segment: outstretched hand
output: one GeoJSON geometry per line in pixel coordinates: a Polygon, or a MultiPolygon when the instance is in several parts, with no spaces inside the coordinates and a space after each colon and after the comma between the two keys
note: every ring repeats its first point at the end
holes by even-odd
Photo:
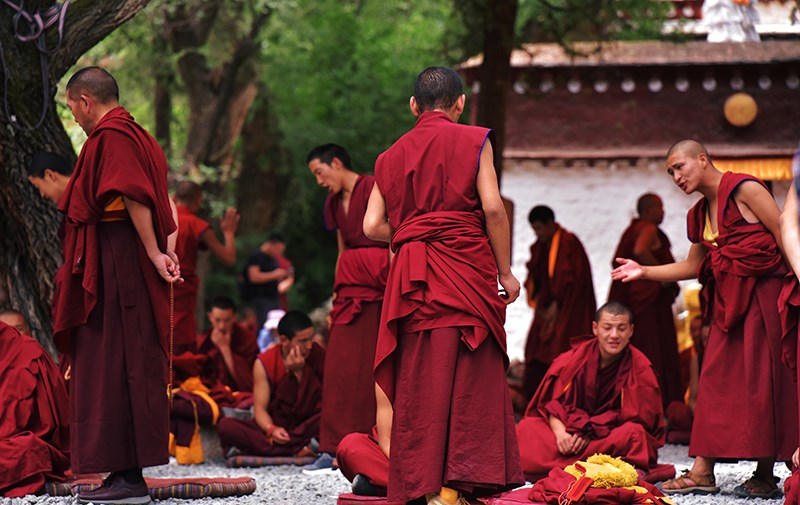
{"type": "Polygon", "coordinates": [[[628,282],[640,279],[644,276],[644,269],[640,264],[633,260],[622,258],[616,258],[615,261],[621,265],[614,269],[611,274],[613,280],[620,280],[623,282],[628,282]]]}
{"type": "Polygon", "coordinates": [[[177,259],[173,259],[170,255],[164,253],[160,253],[150,259],[161,277],[169,283],[181,282],[183,280],[180,275],[180,268],[177,259]]]}
{"type": "Polygon", "coordinates": [[[235,208],[228,208],[222,218],[220,218],[220,228],[223,233],[231,233],[235,234],[237,230],[240,219],[240,216],[235,208]]]}

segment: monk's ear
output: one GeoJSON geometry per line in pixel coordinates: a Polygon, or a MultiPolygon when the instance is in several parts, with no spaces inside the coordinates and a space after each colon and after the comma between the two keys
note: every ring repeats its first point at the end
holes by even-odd
{"type": "Polygon", "coordinates": [[[592,332],[595,337],[597,336],[597,330],[598,326],[596,321],[592,321],[592,332]]]}
{"type": "Polygon", "coordinates": [[[413,115],[419,117],[420,113],[419,107],[416,100],[414,96],[410,96],[409,104],[411,111],[413,115]]]}
{"type": "Polygon", "coordinates": [[[463,112],[465,107],[466,96],[465,94],[461,94],[457,100],[455,104],[456,109],[456,113],[460,116],[463,112]]]}
{"type": "Polygon", "coordinates": [[[42,179],[48,179],[51,181],[55,181],[56,179],[56,175],[54,171],[48,168],[46,168],[43,173],[43,175],[42,179]]]}

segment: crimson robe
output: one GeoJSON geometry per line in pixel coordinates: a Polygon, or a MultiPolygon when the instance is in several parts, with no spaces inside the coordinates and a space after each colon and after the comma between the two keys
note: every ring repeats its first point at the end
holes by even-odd
{"type": "Polygon", "coordinates": [[[531,257],[527,264],[528,277],[525,283],[528,299],[535,304],[535,311],[542,311],[556,303],[557,309],[555,324],[551,331],[547,331],[544,319],[535,313],[526,342],[525,353],[526,364],[523,388],[527,401],[531,398],[548,366],[560,354],[570,348],[570,339],[591,332],[596,306],[590,263],[580,240],[572,233],[559,226],[560,235],[555,265],[549,266],[551,248],[554,240],[546,242],[538,241],[530,247],[531,257]],[[552,277],[549,272],[551,267],[553,271],[552,277]]]}
{"type": "Polygon", "coordinates": [[[742,216],[732,195],[740,183],[750,180],[764,184],[752,176],[727,172],[723,176],[718,189],[718,237],[714,246],[702,236],[709,203],[703,198],[688,212],[687,227],[690,242],[703,244],[708,251],[698,271],[698,280],[704,285],[701,294],[706,320],[710,325],[709,339],[703,360],[689,451],[692,456],[738,459],[772,458],[788,461],[798,444],[797,421],[797,396],[789,369],[781,364],[781,325],[778,313],[778,300],[783,277],[787,270],[773,235],[762,223],[748,223],[742,216]]]}
{"type": "Polygon", "coordinates": [[[275,425],[285,428],[291,437],[287,444],[272,444],[265,433],[254,420],[244,420],[233,418],[223,418],[217,425],[217,433],[224,448],[235,447],[246,454],[264,456],[280,456],[293,455],[308,444],[312,437],[318,437],[322,400],[325,352],[318,344],[314,343],[306,360],[301,380],[287,370],[281,355],[281,346],[275,345],[257,356],[265,370],[270,387],[270,399],[267,410],[275,425]]]}
{"type": "Polygon", "coordinates": [[[87,138],[59,207],[64,214],[61,230],[64,262],[57,272],[53,302],[54,338],[61,352],[71,352],[72,373],[70,382],[72,470],[78,473],[104,472],[164,464],[168,461],[168,409],[166,393],[166,354],[169,320],[168,286],[152,264],[125,209],[107,213],[105,207],[121,195],[151,208],[156,243],[161,251],[167,251],[167,237],[175,228],[167,192],[167,161],[157,142],[120,106],[104,115],[87,138]]]}
{"type": "Polygon", "coordinates": [[[178,217],[178,234],[175,252],[180,261],[181,275],[184,281],[175,285],[174,292],[174,316],[175,354],[180,354],[184,351],[194,351],[197,333],[196,310],[198,291],[201,279],[196,275],[197,251],[207,249],[201,237],[210,227],[209,223],[198,217],[188,208],[182,205],[177,205],[178,217]]]}
{"type": "Polygon", "coordinates": [[[333,453],[344,436],[352,432],[368,433],[375,421],[376,407],[373,368],[381,308],[389,265],[388,244],[371,240],[363,233],[363,221],[375,177],[360,175],[355,184],[346,213],[340,193],[330,194],[326,200],[325,221],[329,229],[339,229],[345,248],[340,255],[334,285],[335,296],[330,316],[332,322],[327,345],[320,439],[320,451],[333,453]]]}
{"type": "Polygon", "coordinates": [[[12,498],[37,493],[47,481],[64,481],[69,467],[69,405],[66,389],[58,368],[38,342],[0,321],[0,429],[0,496],[12,498]]]}
{"type": "Polygon", "coordinates": [[[211,388],[226,387],[232,391],[243,392],[252,392],[253,386],[252,366],[259,352],[256,336],[251,333],[238,323],[233,323],[230,346],[234,365],[233,373],[229,370],[222,355],[211,339],[211,330],[197,336],[197,352],[207,358],[203,363],[201,377],[204,383],[211,388]]]}
{"type": "MultiPolygon", "coordinates": [[[[680,374],[680,361],[678,353],[677,338],[672,309],[672,304],[679,291],[678,283],[665,283],[645,280],[634,282],[613,281],[608,296],[608,300],[622,303],[633,311],[634,331],[631,342],[648,357],[658,378],[664,406],[674,401],[682,401],[684,394],[680,374]]],[[[637,239],[644,229],[655,224],[636,217],[624,232],[613,258],[635,258],[634,249],[637,239]]],[[[669,238],[657,227],[659,244],[659,248],[652,252],[660,265],[673,263],[676,259],[671,255],[669,238]]],[[[612,258],[612,267],[618,266],[612,258]]]]}
{"type": "Polygon", "coordinates": [[[658,448],[665,444],[665,429],[663,409],[657,379],[648,359],[635,347],[629,344],[617,362],[601,370],[597,338],[590,338],[559,357],[554,361],[517,427],[523,471],[530,481],[544,477],[552,468],[561,468],[596,453],[601,453],[620,458],[645,471],[656,465],[658,448]],[[555,416],[565,424],[569,433],[577,433],[590,441],[582,454],[564,455],[558,451],[554,434],[549,424],[550,416],[555,416]]]}
{"type": "Polygon", "coordinates": [[[505,305],[497,292],[497,268],[487,235],[476,182],[481,150],[487,138],[493,138],[490,130],[456,124],[443,112],[429,111],[420,115],[414,128],[378,157],[375,169],[376,182],[385,198],[388,219],[394,229],[390,245],[396,253],[389,271],[375,358],[375,378],[394,406],[388,490],[389,501],[405,502],[440,490],[443,485],[474,494],[496,492],[523,482],[505,373],[505,305]]]}
{"type": "Polygon", "coordinates": [[[377,430],[374,426],[371,435],[360,433],[353,433],[344,437],[337,448],[336,459],[342,473],[351,483],[357,474],[365,475],[369,482],[381,490],[384,495],[388,484],[389,466],[389,460],[378,444],[377,430]]]}

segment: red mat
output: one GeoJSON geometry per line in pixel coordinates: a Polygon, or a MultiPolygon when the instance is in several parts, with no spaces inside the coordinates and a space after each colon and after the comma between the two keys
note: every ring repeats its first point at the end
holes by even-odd
{"type": "MultiPolygon", "coordinates": [[[[156,499],[176,498],[183,499],[194,499],[208,497],[216,498],[220,497],[243,496],[251,494],[256,490],[256,480],[250,477],[230,478],[189,478],[173,479],[149,478],[144,478],[148,486],[151,498],[156,499]]],[[[43,491],[50,496],[70,496],[95,489],[101,485],[103,479],[97,478],[83,478],[64,483],[47,483],[43,491]]]]}

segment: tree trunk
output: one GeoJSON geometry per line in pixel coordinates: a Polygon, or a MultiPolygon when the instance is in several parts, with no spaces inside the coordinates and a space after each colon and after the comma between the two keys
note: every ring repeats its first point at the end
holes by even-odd
{"type": "Polygon", "coordinates": [[[510,57],[514,42],[515,25],[518,5],[518,0],[487,0],[484,22],[483,62],[479,71],[480,88],[476,124],[493,128],[495,132],[496,142],[494,154],[495,158],[495,166],[499,180],[502,175],[502,167],[505,129],[506,103],[506,93],[511,86],[512,72],[510,64],[510,57]]]}
{"type": "Polygon", "coordinates": [[[174,70],[167,57],[168,51],[168,43],[162,32],[158,31],[154,36],[154,50],[157,56],[155,63],[156,67],[155,72],[154,96],[155,136],[168,159],[171,158],[172,88],[175,78],[174,70]]]}
{"type": "Polygon", "coordinates": [[[258,92],[258,97],[249,118],[242,131],[242,167],[236,196],[237,206],[241,216],[239,230],[244,233],[266,230],[273,226],[289,177],[282,169],[287,165],[287,156],[281,147],[277,121],[271,109],[271,99],[268,88],[261,83],[258,92]]]}
{"type": "MultiPolygon", "coordinates": [[[[54,206],[42,198],[28,181],[26,168],[33,155],[40,151],[55,152],[75,161],[70,141],[57,114],[54,99],[57,83],[82,54],[142,9],[150,0],[120,0],[114,1],[85,0],[71,4],[67,13],[61,47],[46,58],[49,75],[43,91],[39,52],[32,42],[21,42],[15,39],[12,22],[15,11],[5,4],[0,4],[0,40],[6,65],[0,84],[7,86],[7,109],[0,109],[0,238],[0,304],[21,311],[26,317],[34,335],[50,352],[54,353],[50,309],[55,273],[61,261],[61,251],[56,232],[60,218],[54,206]],[[37,129],[31,129],[38,121],[44,109],[42,124],[37,129]],[[17,129],[12,122],[22,125],[17,129]]],[[[24,4],[27,11],[52,5],[52,1],[28,2],[24,4]]],[[[49,47],[55,47],[58,27],[51,27],[46,34],[49,47]]]]}

